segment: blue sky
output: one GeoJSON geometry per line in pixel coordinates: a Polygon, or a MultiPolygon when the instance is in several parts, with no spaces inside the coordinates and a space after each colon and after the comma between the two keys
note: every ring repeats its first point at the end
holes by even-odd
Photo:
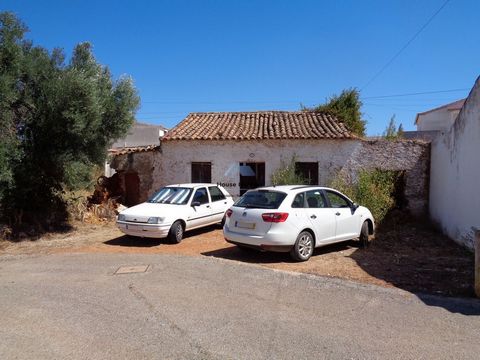
{"type": "Polygon", "coordinates": [[[312,105],[324,102],[326,98],[346,88],[355,87],[361,89],[368,134],[375,135],[382,133],[392,115],[408,130],[414,130],[414,114],[466,96],[479,73],[480,57],[480,31],[478,24],[480,0],[451,0],[407,48],[372,82],[368,84],[375,75],[415,34],[442,5],[446,0],[360,1],[262,0],[148,1],[92,1],[88,0],[47,1],[1,0],[0,10],[14,11],[30,28],[29,38],[35,43],[49,48],[60,47],[69,55],[76,43],[88,41],[93,44],[96,57],[101,63],[108,65],[116,77],[126,74],[132,76],[143,103],[137,115],[138,120],[173,127],[190,112],[211,111],[298,110],[301,104],[312,105]],[[409,96],[377,98],[381,96],[445,90],[455,91],[409,96]]]}

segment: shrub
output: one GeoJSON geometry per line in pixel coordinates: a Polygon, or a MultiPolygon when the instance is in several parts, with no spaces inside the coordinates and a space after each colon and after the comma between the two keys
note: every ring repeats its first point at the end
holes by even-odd
{"type": "Polygon", "coordinates": [[[272,185],[304,185],[308,184],[308,180],[302,176],[296,173],[295,162],[296,164],[296,156],[292,156],[292,157],[289,163],[285,163],[282,159],[281,163],[281,167],[276,170],[272,173],[271,179],[272,185]]]}
{"type": "Polygon", "coordinates": [[[374,169],[376,170],[363,170],[359,172],[358,177],[355,181],[345,176],[339,175],[331,182],[331,187],[339,190],[359,204],[368,208],[372,213],[376,222],[380,224],[388,212],[396,206],[396,200],[395,196],[396,188],[401,173],[397,171],[393,171],[374,169]]]}

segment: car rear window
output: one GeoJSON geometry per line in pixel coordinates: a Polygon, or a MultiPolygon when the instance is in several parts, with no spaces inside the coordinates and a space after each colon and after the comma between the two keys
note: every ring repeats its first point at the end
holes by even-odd
{"type": "Polygon", "coordinates": [[[276,209],[279,207],[287,195],[286,193],[276,191],[266,190],[252,190],[254,191],[249,191],[242,196],[233,206],[242,207],[253,208],[276,209]]]}

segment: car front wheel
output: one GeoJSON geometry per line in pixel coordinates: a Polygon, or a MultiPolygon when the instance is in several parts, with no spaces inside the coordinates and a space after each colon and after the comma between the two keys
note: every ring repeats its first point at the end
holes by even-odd
{"type": "Polygon", "coordinates": [[[367,248],[370,244],[369,231],[368,227],[368,223],[366,220],[362,225],[362,226],[359,238],[361,248],[367,248]]]}
{"type": "Polygon", "coordinates": [[[181,242],[183,238],[184,232],[183,226],[180,221],[177,221],[173,223],[171,227],[168,235],[168,239],[173,243],[179,243],[181,242]]]}
{"type": "Polygon", "coordinates": [[[313,237],[311,233],[307,231],[302,231],[297,237],[294,247],[291,249],[290,254],[293,260],[298,261],[306,261],[312,256],[314,249],[314,241],[313,237]]]}

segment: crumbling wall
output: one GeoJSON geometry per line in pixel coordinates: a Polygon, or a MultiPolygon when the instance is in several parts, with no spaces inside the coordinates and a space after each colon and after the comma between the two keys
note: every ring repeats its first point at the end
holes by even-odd
{"type": "Polygon", "coordinates": [[[421,215],[426,214],[428,206],[428,195],[430,160],[430,143],[416,140],[382,140],[367,140],[362,143],[346,162],[341,171],[347,173],[351,176],[355,177],[360,170],[369,170],[374,169],[400,171],[405,172],[405,181],[404,196],[407,203],[407,209],[411,211],[413,215],[421,215]]]}
{"type": "Polygon", "coordinates": [[[125,194],[132,189],[126,189],[125,182],[125,174],[130,173],[136,173],[140,179],[138,192],[139,198],[139,202],[144,202],[151,196],[156,189],[153,188],[154,182],[154,176],[155,168],[158,167],[161,160],[161,153],[159,149],[155,149],[155,150],[132,152],[125,154],[116,155],[112,160],[111,167],[119,174],[121,186],[125,194]]]}

